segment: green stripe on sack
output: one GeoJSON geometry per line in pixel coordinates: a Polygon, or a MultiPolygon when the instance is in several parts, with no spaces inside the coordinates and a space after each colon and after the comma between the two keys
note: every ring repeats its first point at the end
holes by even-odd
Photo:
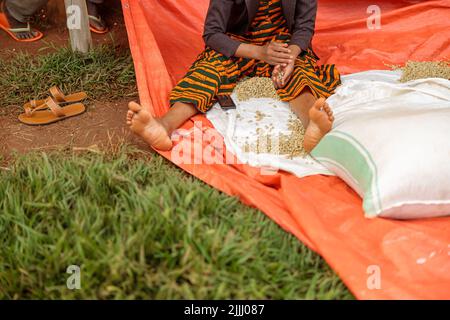
{"type": "Polygon", "coordinates": [[[363,206],[366,216],[372,217],[377,215],[382,210],[378,183],[377,168],[368,150],[354,138],[349,134],[339,131],[333,131],[325,136],[317,146],[312,150],[311,155],[319,161],[324,163],[339,167],[351,180],[356,181],[359,186],[363,191],[364,197],[363,202],[363,206]]]}

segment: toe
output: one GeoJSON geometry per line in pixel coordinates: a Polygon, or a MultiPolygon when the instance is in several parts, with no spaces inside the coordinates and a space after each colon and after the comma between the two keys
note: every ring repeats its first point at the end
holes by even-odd
{"type": "Polygon", "coordinates": [[[323,107],[323,109],[327,114],[330,118],[333,114],[333,112],[329,105],[326,102],[323,107]]]}
{"type": "Polygon", "coordinates": [[[321,110],[323,107],[325,103],[325,99],[323,98],[319,98],[321,99],[318,99],[314,105],[315,108],[319,110],[321,110]]]}
{"type": "Polygon", "coordinates": [[[129,105],[129,109],[134,112],[136,113],[142,110],[142,106],[140,105],[135,102],[130,102],[129,105]]]}
{"type": "Polygon", "coordinates": [[[127,125],[132,125],[132,123],[134,116],[137,113],[132,112],[134,111],[128,110],[126,117],[126,121],[127,125]]]}

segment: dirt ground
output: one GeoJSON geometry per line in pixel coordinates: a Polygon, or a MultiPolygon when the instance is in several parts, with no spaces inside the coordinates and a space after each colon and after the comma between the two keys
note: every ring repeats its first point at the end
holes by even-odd
{"type": "MultiPolygon", "coordinates": [[[[88,148],[100,148],[111,143],[124,142],[133,144],[143,149],[148,150],[147,146],[131,133],[125,123],[125,118],[128,101],[137,99],[126,98],[113,102],[96,101],[89,103],[87,110],[84,114],[46,126],[28,126],[21,123],[16,119],[20,108],[8,110],[5,115],[0,115],[0,156],[7,158],[14,152],[23,153],[32,150],[47,150],[65,148],[79,149],[88,148]]],[[[20,43],[13,40],[4,32],[0,31],[0,59],[6,59],[16,52],[23,51],[35,54],[42,54],[51,50],[51,45],[58,47],[68,44],[68,32],[63,25],[52,25],[45,21],[39,28],[46,34],[42,41],[30,43],[20,43]]],[[[94,43],[99,44],[114,42],[114,46],[128,46],[128,40],[120,6],[114,5],[103,11],[104,18],[112,32],[104,35],[92,34],[94,43]]]]}
{"type": "Polygon", "coordinates": [[[94,151],[110,145],[114,145],[120,142],[127,142],[145,150],[149,148],[143,142],[131,133],[125,123],[125,116],[129,99],[124,99],[113,102],[102,102],[98,101],[93,103],[88,107],[86,112],[80,116],[74,117],[45,126],[30,126],[23,124],[17,120],[17,115],[11,114],[0,117],[0,121],[4,134],[0,134],[0,141],[3,141],[0,148],[0,154],[7,157],[13,152],[17,152],[22,153],[33,150],[44,151],[56,150],[62,148],[74,150],[83,150],[88,148],[94,151]]]}

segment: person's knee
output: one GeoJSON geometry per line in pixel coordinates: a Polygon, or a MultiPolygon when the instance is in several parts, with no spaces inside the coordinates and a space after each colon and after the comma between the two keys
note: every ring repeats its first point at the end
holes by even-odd
{"type": "Polygon", "coordinates": [[[217,84],[215,85],[219,85],[221,77],[220,74],[221,74],[219,68],[213,63],[209,61],[205,60],[198,65],[198,69],[195,71],[198,73],[198,77],[207,79],[211,82],[213,82],[217,84]]]}

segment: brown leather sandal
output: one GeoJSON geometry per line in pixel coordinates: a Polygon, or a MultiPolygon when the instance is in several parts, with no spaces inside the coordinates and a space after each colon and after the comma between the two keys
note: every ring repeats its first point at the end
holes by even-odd
{"type": "Polygon", "coordinates": [[[29,125],[44,125],[49,124],[71,117],[84,113],[86,110],[85,106],[81,103],[75,103],[67,105],[63,107],[59,106],[57,102],[51,97],[50,97],[45,100],[45,103],[35,108],[25,108],[25,113],[19,115],[18,119],[23,123],[29,125]]]}
{"type": "MultiPolygon", "coordinates": [[[[80,102],[88,97],[85,91],[74,93],[69,95],[65,95],[57,86],[54,86],[49,89],[50,95],[60,106],[71,103],[80,102]]],[[[23,107],[25,109],[34,109],[40,106],[45,103],[47,99],[42,99],[40,100],[32,100],[26,103],[23,107]]]]}

